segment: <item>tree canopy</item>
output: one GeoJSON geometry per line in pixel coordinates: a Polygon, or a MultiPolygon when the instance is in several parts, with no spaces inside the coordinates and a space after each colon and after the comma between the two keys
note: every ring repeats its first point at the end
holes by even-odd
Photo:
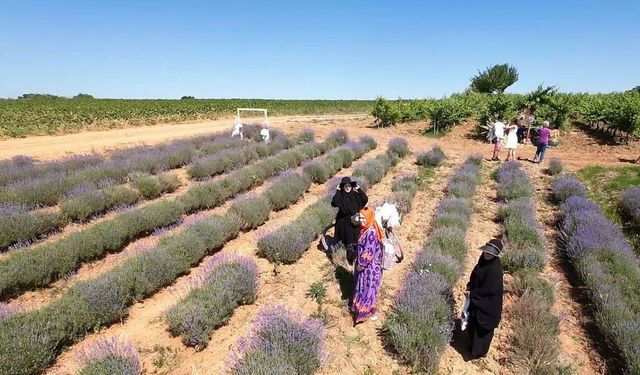
{"type": "Polygon", "coordinates": [[[486,93],[502,93],[510,86],[518,80],[518,73],[516,68],[507,64],[497,64],[487,68],[483,72],[478,71],[478,74],[471,78],[470,90],[473,92],[486,93]]]}

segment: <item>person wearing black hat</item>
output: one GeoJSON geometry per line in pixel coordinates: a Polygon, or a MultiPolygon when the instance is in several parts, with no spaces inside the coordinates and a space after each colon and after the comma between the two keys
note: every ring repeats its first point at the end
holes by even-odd
{"type": "Polygon", "coordinates": [[[365,207],[368,201],[368,197],[360,188],[356,182],[347,177],[343,177],[332,200],[331,205],[338,208],[338,212],[336,216],[335,231],[335,237],[336,241],[342,242],[347,250],[347,260],[351,265],[355,259],[356,254],[355,250],[360,232],[359,228],[360,224],[357,220],[352,220],[353,216],[359,213],[360,210],[365,207]]]}
{"type": "Polygon", "coordinates": [[[495,329],[500,322],[503,302],[503,271],[499,257],[503,248],[503,242],[498,239],[492,239],[480,248],[482,254],[477,264],[472,271],[467,287],[470,302],[469,307],[469,322],[471,341],[471,354],[474,359],[485,357],[489,350],[495,329]]]}

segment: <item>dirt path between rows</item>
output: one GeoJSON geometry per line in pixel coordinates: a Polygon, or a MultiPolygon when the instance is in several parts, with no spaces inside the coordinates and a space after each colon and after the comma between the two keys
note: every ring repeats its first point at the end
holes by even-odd
{"type": "MultiPolygon", "coordinates": [[[[474,207],[470,222],[470,226],[466,234],[466,240],[469,250],[467,254],[464,272],[456,284],[453,291],[455,308],[454,312],[456,317],[460,316],[466,296],[466,286],[471,273],[477,262],[481,253],[477,249],[491,239],[501,234],[501,227],[495,220],[498,209],[498,204],[495,199],[496,183],[490,173],[495,169],[495,165],[485,161],[482,171],[481,180],[477,188],[476,194],[473,199],[474,207]]],[[[512,374],[503,365],[509,352],[508,338],[509,326],[509,308],[512,302],[508,294],[505,294],[502,319],[499,326],[495,331],[494,337],[487,357],[479,360],[467,361],[463,356],[464,348],[454,348],[452,344],[446,349],[440,361],[439,374],[456,375],[495,374],[512,374]]],[[[456,345],[465,342],[463,333],[457,332],[456,345]]],[[[509,276],[505,274],[505,285],[509,276]]]]}

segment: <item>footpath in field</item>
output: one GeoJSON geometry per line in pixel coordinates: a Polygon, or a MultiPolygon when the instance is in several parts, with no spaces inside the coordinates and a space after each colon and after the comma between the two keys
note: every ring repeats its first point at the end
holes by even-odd
{"type": "MultiPolygon", "coordinates": [[[[497,214],[498,206],[495,200],[496,184],[491,175],[493,165],[484,165],[482,175],[474,200],[474,211],[471,216],[471,223],[467,232],[465,240],[469,249],[466,259],[465,271],[459,279],[453,291],[454,302],[455,307],[454,312],[455,316],[459,317],[464,303],[467,283],[471,273],[481,254],[477,249],[491,239],[501,234],[500,226],[494,221],[497,214]]],[[[494,338],[489,352],[486,358],[467,362],[460,351],[465,352],[460,348],[449,345],[440,359],[439,372],[443,374],[459,375],[490,374],[504,374],[502,363],[508,354],[505,350],[508,331],[508,308],[510,303],[509,299],[505,294],[502,320],[500,325],[495,331],[494,338]]],[[[462,337],[454,333],[454,345],[458,346],[463,342],[462,337]]]]}
{"type": "MultiPolygon", "coordinates": [[[[180,277],[170,286],[160,290],[148,298],[131,306],[126,320],[121,324],[116,324],[104,330],[101,334],[88,336],[83,342],[89,341],[100,336],[122,336],[130,338],[142,351],[145,368],[154,369],[164,371],[181,363],[183,359],[190,356],[193,350],[184,346],[179,337],[172,337],[168,331],[163,319],[165,310],[174,305],[187,290],[194,276],[198,275],[202,267],[211,256],[207,256],[200,265],[191,269],[189,275],[180,277]]],[[[326,187],[322,185],[315,185],[294,205],[284,210],[271,213],[267,222],[256,230],[247,231],[225,244],[220,252],[227,252],[255,256],[256,251],[255,242],[256,233],[281,225],[290,221],[326,192],[326,187]]],[[[76,367],[75,358],[82,345],[82,342],[61,355],[54,365],[47,372],[55,374],[67,373],[76,367]]],[[[259,258],[257,262],[262,275],[268,275],[274,267],[265,259],[259,258]]],[[[339,171],[339,175],[350,174],[351,168],[339,171]]],[[[241,307],[234,312],[233,319],[245,309],[241,307]]],[[[380,153],[381,145],[376,151],[366,155],[367,160],[373,154],[380,153]]],[[[213,338],[209,348],[215,348],[219,347],[213,338]]],[[[211,367],[212,363],[206,366],[211,367]]]]}

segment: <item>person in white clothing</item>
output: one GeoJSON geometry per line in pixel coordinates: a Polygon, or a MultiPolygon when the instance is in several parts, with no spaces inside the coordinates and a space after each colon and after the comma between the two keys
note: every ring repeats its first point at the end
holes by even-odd
{"type": "Polygon", "coordinates": [[[243,140],[243,127],[241,122],[238,116],[236,116],[235,119],[234,127],[232,132],[231,137],[239,136],[241,140],[242,138],[243,140]]]}
{"type": "Polygon", "coordinates": [[[505,125],[502,121],[502,117],[503,116],[499,115],[496,122],[493,125],[492,131],[493,135],[492,143],[494,143],[494,148],[493,152],[492,161],[499,161],[499,154],[501,143],[504,138],[504,133],[505,125]]]}
{"type": "Polygon", "coordinates": [[[513,120],[510,125],[506,127],[507,132],[506,142],[506,146],[508,150],[508,154],[506,160],[507,161],[511,160],[515,160],[515,149],[517,148],[518,140],[517,134],[518,128],[518,120],[513,120]]]}
{"type": "Polygon", "coordinates": [[[260,134],[264,142],[266,143],[270,142],[270,133],[268,128],[269,126],[269,122],[267,121],[266,120],[263,124],[263,128],[261,129],[260,134]]]}

